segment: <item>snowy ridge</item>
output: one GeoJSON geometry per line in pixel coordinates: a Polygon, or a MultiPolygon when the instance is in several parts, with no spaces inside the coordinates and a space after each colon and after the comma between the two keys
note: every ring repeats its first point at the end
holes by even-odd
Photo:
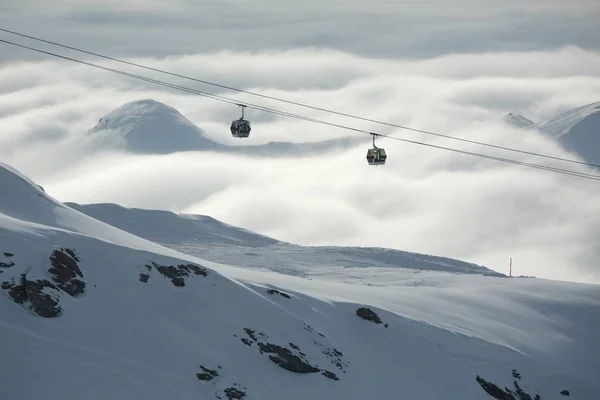
{"type": "Polygon", "coordinates": [[[600,102],[596,102],[569,110],[540,123],[536,124],[524,117],[510,113],[504,117],[504,121],[513,126],[524,129],[534,129],[555,139],[567,150],[579,155],[582,159],[589,163],[600,164],[600,102]]]}
{"type": "Polygon", "coordinates": [[[545,133],[558,138],[570,132],[575,126],[586,118],[598,113],[600,113],[600,102],[596,102],[567,111],[540,123],[536,125],[536,128],[545,133]]]}
{"type": "Polygon", "coordinates": [[[164,211],[127,208],[114,204],[94,204],[82,205],[74,203],[65,203],[69,206],[92,217],[123,230],[181,252],[221,263],[249,268],[274,269],[279,272],[295,275],[309,276],[325,269],[330,272],[334,269],[346,268],[404,268],[445,271],[453,273],[467,273],[497,276],[506,276],[482,266],[453,259],[390,249],[359,247],[313,246],[307,247],[284,242],[220,222],[210,217],[201,215],[180,214],[164,211]]]}
{"type": "Polygon", "coordinates": [[[543,400],[564,398],[559,392],[569,390],[571,399],[593,399],[600,394],[597,372],[600,368],[600,356],[595,329],[600,323],[600,287],[534,279],[507,279],[477,275],[462,275],[406,269],[356,269],[345,276],[340,271],[336,279],[306,278],[219,264],[174,251],[100,222],[52,199],[32,182],[7,166],[0,166],[0,293],[0,375],[3,399],[198,399],[289,400],[322,399],[438,399],[442,398],[491,399],[490,393],[508,388],[505,398],[517,398],[517,385],[532,396],[538,392],[543,400]]]}

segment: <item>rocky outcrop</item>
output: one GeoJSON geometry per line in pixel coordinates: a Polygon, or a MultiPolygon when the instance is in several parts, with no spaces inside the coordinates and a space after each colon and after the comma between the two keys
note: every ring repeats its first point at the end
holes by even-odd
{"type": "MultiPolygon", "coordinates": [[[[255,344],[261,354],[268,354],[269,360],[285,370],[296,373],[315,373],[320,372],[325,377],[335,381],[340,380],[336,374],[328,369],[313,365],[309,362],[305,353],[301,351],[300,347],[296,344],[289,342],[288,347],[274,343],[267,335],[249,328],[244,328],[247,337],[240,339],[245,345],[252,346],[255,344]]],[[[345,369],[348,364],[342,359],[343,355],[340,351],[334,348],[330,348],[321,343],[316,337],[312,343],[320,349],[322,354],[328,357],[332,364],[345,373],[345,369]]],[[[304,323],[304,329],[312,333],[316,332],[308,325],[304,323]]],[[[325,338],[323,334],[318,333],[320,338],[325,338]]]]}
{"type": "Polygon", "coordinates": [[[219,374],[216,370],[212,370],[200,365],[200,369],[202,369],[203,373],[197,373],[196,375],[199,380],[205,381],[209,381],[219,376],[219,374]]]}
{"type": "Polygon", "coordinates": [[[539,394],[535,394],[533,397],[527,393],[520,387],[518,383],[521,379],[521,375],[517,370],[513,369],[512,371],[514,390],[511,390],[507,388],[502,389],[498,386],[486,380],[478,375],[476,376],[476,380],[485,392],[495,399],[500,400],[543,400],[539,394]]]}
{"type": "Polygon", "coordinates": [[[4,272],[1,269],[2,268],[10,268],[14,266],[15,265],[13,261],[9,259],[12,258],[14,256],[13,254],[8,252],[4,252],[3,255],[4,260],[3,261],[1,257],[0,259],[0,273],[4,272]]]}
{"type": "Polygon", "coordinates": [[[51,275],[52,279],[61,290],[74,297],[84,293],[86,285],[84,281],[78,278],[83,278],[83,275],[78,265],[79,259],[74,250],[61,248],[60,250],[54,250],[50,256],[51,267],[48,271],[51,275]]]}
{"type": "Polygon", "coordinates": [[[313,366],[287,348],[275,344],[258,342],[257,344],[261,351],[262,352],[270,354],[269,359],[276,364],[289,371],[299,373],[305,373],[318,372],[321,370],[313,366]]]}
{"type": "MultiPolygon", "coordinates": [[[[363,307],[360,308],[356,310],[356,315],[366,320],[373,322],[377,324],[381,324],[383,322],[382,321],[378,315],[374,311],[369,308],[363,307]]],[[[387,323],[386,326],[387,328],[387,323]]]]}
{"type": "Polygon", "coordinates": [[[227,397],[228,400],[243,400],[246,396],[246,392],[245,392],[234,386],[224,389],[224,393],[227,397]]]}
{"type": "Polygon", "coordinates": [[[281,295],[281,296],[286,298],[291,299],[291,296],[288,294],[275,289],[271,289],[267,290],[267,293],[272,294],[277,294],[281,295]]]}
{"type": "Polygon", "coordinates": [[[32,280],[28,280],[26,274],[22,274],[18,283],[14,278],[1,284],[2,289],[7,290],[10,298],[16,303],[25,306],[39,316],[46,318],[59,317],[62,313],[62,309],[59,303],[59,289],[50,282],[44,279],[32,280]]]}
{"type": "Polygon", "coordinates": [[[193,264],[181,264],[176,266],[170,265],[161,265],[151,261],[151,265],[145,265],[149,272],[154,268],[162,275],[170,279],[174,286],[179,287],[185,286],[185,279],[195,275],[199,275],[205,277],[208,275],[208,271],[204,268],[193,264]]]}

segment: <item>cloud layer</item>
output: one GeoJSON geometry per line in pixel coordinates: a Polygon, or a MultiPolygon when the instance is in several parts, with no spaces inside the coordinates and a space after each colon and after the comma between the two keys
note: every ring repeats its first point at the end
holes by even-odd
{"type": "MultiPolygon", "coordinates": [[[[507,273],[509,256],[514,258],[514,273],[559,279],[600,282],[600,253],[596,238],[600,236],[600,187],[597,183],[391,140],[377,142],[390,153],[386,167],[367,167],[364,146],[323,157],[270,160],[204,153],[184,153],[161,156],[137,156],[99,151],[88,142],[85,132],[96,124],[99,118],[126,102],[149,97],[170,104],[203,129],[211,139],[230,144],[241,144],[229,136],[228,125],[240,112],[235,106],[146,84],[83,66],[46,61],[10,63],[0,68],[0,157],[45,187],[48,193],[62,201],[89,202],[115,202],[126,206],[201,213],[287,241],[303,244],[383,246],[460,258],[507,273]]],[[[498,121],[507,111],[518,112],[537,122],[570,108],[600,100],[600,54],[572,46],[548,52],[459,54],[424,60],[372,59],[331,50],[305,49],[281,52],[237,53],[229,51],[140,62],[164,69],[309,104],[452,135],[576,159],[545,137],[504,126],[498,121]]],[[[577,166],[513,154],[327,114],[230,92],[223,95],[283,110],[419,141],[583,171],[577,166]]],[[[249,110],[249,117],[254,123],[251,138],[242,143],[265,143],[273,140],[302,142],[359,134],[249,110]]],[[[138,70],[140,74],[212,92],[216,89],[138,70]]]]}

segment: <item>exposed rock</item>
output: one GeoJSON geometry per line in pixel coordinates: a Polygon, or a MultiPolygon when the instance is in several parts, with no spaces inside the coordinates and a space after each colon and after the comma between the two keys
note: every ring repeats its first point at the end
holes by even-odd
{"type": "Polygon", "coordinates": [[[266,291],[270,294],[278,294],[286,298],[291,299],[291,296],[288,294],[275,289],[270,289],[266,291]]]}
{"type": "MultiPolygon", "coordinates": [[[[14,266],[15,265],[14,262],[9,260],[8,262],[4,262],[0,261],[0,268],[10,268],[14,266]]],[[[10,258],[14,256],[12,253],[5,252],[3,253],[5,258],[10,258]]]]}
{"type": "Polygon", "coordinates": [[[377,324],[381,324],[382,322],[380,318],[374,311],[369,308],[362,307],[362,308],[357,309],[356,314],[358,316],[366,320],[372,321],[373,322],[377,324]]]}
{"type": "Polygon", "coordinates": [[[70,249],[62,249],[60,250],[54,250],[50,256],[52,267],[48,270],[52,276],[52,280],[56,283],[59,288],[74,297],[84,293],[86,283],[76,277],[83,278],[83,275],[77,263],[79,260],[74,251],[70,249]]]}
{"type": "Polygon", "coordinates": [[[560,392],[562,394],[560,395],[569,396],[570,394],[570,392],[568,390],[564,390],[560,392]]]}
{"type": "Polygon", "coordinates": [[[477,374],[476,379],[477,381],[486,393],[487,393],[494,398],[498,400],[517,400],[512,394],[505,391],[501,389],[493,383],[488,382],[477,374]]]}
{"type": "Polygon", "coordinates": [[[150,276],[151,275],[141,273],[139,276],[139,279],[140,281],[145,283],[149,281],[148,280],[150,276]]]}
{"type": "Polygon", "coordinates": [[[230,387],[223,390],[225,394],[229,400],[242,400],[246,397],[246,393],[234,387],[230,387]]]}
{"type": "Polygon", "coordinates": [[[323,370],[321,374],[328,378],[333,380],[338,381],[339,379],[336,374],[332,372],[327,370],[323,370]]]}
{"type": "Polygon", "coordinates": [[[19,285],[14,279],[10,282],[3,282],[1,286],[3,290],[9,290],[8,294],[15,303],[23,305],[28,303],[28,308],[39,316],[46,318],[59,317],[62,313],[62,309],[59,303],[58,293],[59,289],[50,282],[44,279],[34,280],[27,280],[26,275],[22,273],[19,285]]]}
{"type": "Polygon", "coordinates": [[[515,389],[514,391],[507,388],[503,390],[493,383],[489,382],[477,375],[476,380],[480,385],[489,395],[498,400],[541,400],[541,396],[539,394],[535,394],[533,397],[521,389],[516,380],[521,380],[521,376],[519,372],[513,369],[512,371],[512,375],[514,379],[513,382],[515,389]]]}
{"type": "Polygon", "coordinates": [[[42,317],[48,318],[57,317],[63,313],[59,303],[59,298],[57,294],[58,288],[50,282],[46,280],[37,280],[35,281],[27,281],[26,290],[27,297],[30,303],[31,303],[29,307],[35,313],[42,317]]]}
{"type": "Polygon", "coordinates": [[[196,376],[201,380],[205,381],[209,381],[213,379],[218,376],[219,376],[218,372],[215,370],[211,370],[201,365],[199,367],[205,372],[201,373],[197,373],[196,376]]]}
{"type": "Polygon", "coordinates": [[[257,338],[255,334],[255,330],[253,330],[249,328],[244,328],[244,330],[249,337],[255,342],[257,341],[257,338]]]}
{"type": "Polygon", "coordinates": [[[303,373],[319,372],[321,370],[312,366],[298,356],[295,355],[288,349],[275,344],[258,342],[257,344],[262,352],[274,354],[269,356],[270,360],[281,367],[292,372],[303,373]]]}
{"type": "Polygon", "coordinates": [[[344,372],[345,372],[345,368],[348,366],[347,363],[342,360],[343,354],[334,348],[334,349],[325,348],[322,352],[324,355],[328,356],[328,357],[332,363],[333,364],[340,370],[344,372]]]}
{"type": "Polygon", "coordinates": [[[159,273],[171,280],[174,286],[181,287],[185,286],[185,279],[183,279],[192,275],[200,275],[206,277],[208,273],[207,269],[191,264],[182,264],[175,266],[171,265],[167,266],[162,265],[152,262],[152,266],[146,264],[147,269],[151,271],[153,266],[157,269],[159,273]]]}

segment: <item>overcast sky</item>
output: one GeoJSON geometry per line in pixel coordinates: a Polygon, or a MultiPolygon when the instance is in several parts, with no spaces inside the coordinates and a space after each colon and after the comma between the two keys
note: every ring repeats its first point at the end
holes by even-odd
{"type": "MultiPolygon", "coordinates": [[[[392,58],[430,57],[448,53],[555,49],[559,46],[576,45],[585,49],[598,50],[600,45],[600,8],[598,0],[397,0],[393,1],[371,0],[311,0],[295,1],[249,0],[56,0],[51,2],[39,0],[3,0],[0,10],[0,25],[7,29],[27,31],[32,34],[117,55],[160,56],[215,51],[225,48],[238,51],[279,50],[308,46],[327,47],[369,56],[392,58]]],[[[1,51],[2,60],[15,57],[14,51],[1,51]]]]}
{"type": "MultiPolygon", "coordinates": [[[[241,144],[229,136],[228,124],[240,112],[235,106],[139,82],[106,72],[38,56],[0,44],[0,159],[27,174],[59,200],[84,203],[115,202],[126,206],[203,213],[238,226],[300,244],[381,246],[458,258],[505,272],[512,256],[517,274],[600,283],[600,221],[599,184],[394,141],[381,141],[391,157],[385,167],[367,167],[362,147],[327,156],[298,159],[263,160],[201,153],[154,156],[136,156],[95,149],[85,133],[105,114],[129,101],[152,97],[176,108],[215,141],[241,144]]],[[[576,158],[542,135],[509,128],[497,120],[510,110],[539,122],[574,107],[600,100],[600,8],[597,1],[354,1],[111,1],[4,1],[0,7],[0,27],[115,56],[132,57],[144,64],[266,94],[441,133],[570,158],[576,158]]],[[[254,123],[250,144],[274,141],[312,141],[347,135],[344,131],[249,110],[248,115],[254,123]]],[[[397,130],[229,92],[220,94],[300,114],[421,141],[534,162],[549,161],[472,146],[403,130],[397,130]]],[[[216,88],[116,65],[114,67],[213,92],[216,88]]],[[[79,54],[2,33],[1,38],[82,58],[79,54]]],[[[571,164],[549,164],[589,172],[571,164]]]]}

